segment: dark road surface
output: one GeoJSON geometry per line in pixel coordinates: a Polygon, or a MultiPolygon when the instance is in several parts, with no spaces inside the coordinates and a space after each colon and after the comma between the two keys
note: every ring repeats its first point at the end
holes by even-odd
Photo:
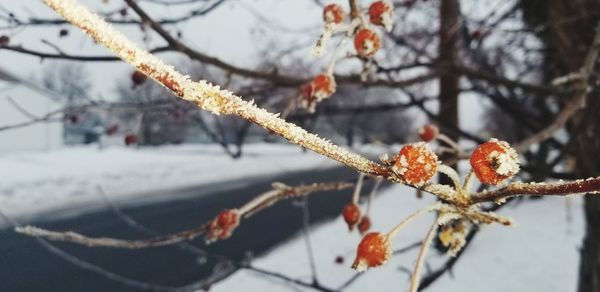
{"type": "MultiPolygon", "coordinates": [[[[269,189],[271,181],[279,181],[291,185],[302,183],[323,182],[355,179],[355,173],[345,167],[327,170],[313,170],[308,172],[288,173],[280,176],[255,179],[242,183],[220,183],[185,191],[186,195],[174,200],[125,206],[121,210],[142,224],[162,233],[171,233],[191,228],[208,221],[220,210],[238,206],[254,196],[269,189]]],[[[83,270],[42,248],[35,239],[17,234],[9,229],[0,230],[0,291],[140,291],[105,278],[92,272],[83,270]]],[[[205,263],[194,254],[174,246],[136,250],[127,250],[107,248],[90,248],[68,243],[52,242],[57,246],[78,257],[115,273],[134,279],[171,287],[183,286],[201,280],[212,268],[213,262],[210,258],[205,263]]],[[[196,246],[235,259],[242,259],[250,252],[257,256],[297,233],[302,225],[302,208],[294,207],[292,201],[284,201],[242,222],[231,239],[205,247],[201,238],[191,242],[196,246]]],[[[112,209],[106,208],[75,217],[43,221],[35,221],[31,223],[52,230],[71,230],[91,236],[102,236],[137,239],[148,238],[148,235],[133,229],[116,216],[112,209]]],[[[351,189],[334,193],[321,193],[310,197],[311,223],[337,217],[343,205],[351,199],[351,189]]]]}

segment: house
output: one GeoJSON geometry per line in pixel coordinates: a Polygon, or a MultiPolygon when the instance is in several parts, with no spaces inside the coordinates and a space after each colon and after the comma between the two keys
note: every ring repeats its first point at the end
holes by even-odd
{"type": "Polygon", "coordinates": [[[46,121],[32,122],[36,119],[42,118],[52,111],[58,111],[63,107],[57,100],[56,95],[33,82],[10,72],[4,68],[0,67],[0,153],[16,151],[45,150],[60,148],[63,144],[63,114],[58,112],[46,121]],[[5,126],[16,126],[6,130],[5,126]]]}

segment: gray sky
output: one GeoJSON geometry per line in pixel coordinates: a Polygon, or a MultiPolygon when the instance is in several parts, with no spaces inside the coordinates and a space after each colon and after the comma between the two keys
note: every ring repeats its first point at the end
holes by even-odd
{"type": "MultiPolygon", "coordinates": [[[[320,33],[322,24],[321,8],[312,1],[250,0],[230,0],[207,15],[169,27],[171,31],[179,30],[183,32],[183,41],[194,48],[238,66],[253,67],[256,63],[261,48],[269,47],[272,42],[286,48],[291,48],[298,44],[309,44],[315,41],[320,33]],[[266,28],[265,21],[275,24],[275,29],[266,28]],[[262,17],[256,16],[257,11],[262,17]]],[[[11,37],[11,44],[54,53],[52,48],[42,43],[41,38],[56,44],[68,54],[110,55],[109,51],[95,44],[92,40],[77,29],[67,25],[58,27],[30,27],[26,29],[0,31],[2,34],[9,33],[11,37]],[[60,28],[66,28],[70,31],[68,37],[59,38],[58,33],[60,28]]],[[[84,64],[90,72],[93,83],[92,96],[113,99],[116,79],[129,78],[131,67],[121,62],[89,62],[84,64]]],[[[3,67],[21,76],[40,80],[43,65],[50,63],[36,57],[0,50],[0,59],[3,67]]],[[[38,0],[2,0],[1,5],[6,9],[13,11],[17,16],[25,18],[30,15],[48,18],[57,18],[57,15],[38,0]]],[[[461,123],[467,129],[475,129],[480,126],[480,99],[470,94],[463,94],[461,98],[461,123]]],[[[141,2],[144,8],[156,19],[181,15],[198,6],[164,6],[141,2]]],[[[482,0],[480,1],[463,1],[463,12],[474,14],[481,10],[508,8],[513,1],[482,0]]],[[[150,31],[150,40],[145,43],[138,27],[130,25],[116,27],[143,47],[151,48],[165,43],[155,34],[150,31]]],[[[105,5],[103,0],[79,0],[94,11],[113,11],[125,6],[121,0],[109,0],[105,5]]],[[[315,71],[321,70],[327,62],[328,58],[318,60],[310,55],[310,47],[303,48],[295,53],[313,60],[315,71]]],[[[187,59],[182,54],[168,53],[159,56],[176,65],[187,59]]],[[[347,0],[332,1],[346,7],[347,0]]],[[[435,92],[437,86],[428,86],[428,92],[435,92]]],[[[279,63],[286,64],[287,59],[279,59],[279,63]]],[[[431,22],[431,18],[420,20],[431,22]]]]}

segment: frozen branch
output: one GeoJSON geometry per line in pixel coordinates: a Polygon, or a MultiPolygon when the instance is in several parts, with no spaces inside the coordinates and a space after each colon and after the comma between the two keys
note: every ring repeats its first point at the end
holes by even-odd
{"type": "MultiPolygon", "coordinates": [[[[71,242],[90,247],[108,247],[113,248],[136,249],[164,246],[181,242],[187,240],[191,240],[205,233],[207,224],[204,224],[191,229],[167,235],[164,235],[149,239],[137,240],[131,240],[102,237],[91,237],[70,231],[60,232],[47,230],[33,226],[16,227],[15,231],[25,235],[44,238],[57,241],[71,242]]],[[[354,183],[337,182],[332,183],[318,183],[293,187],[278,183],[274,183],[274,190],[266,192],[245,204],[237,210],[241,216],[246,218],[282,199],[286,199],[305,195],[319,191],[324,191],[339,190],[352,187],[354,183]]]]}
{"type": "Polygon", "coordinates": [[[514,182],[505,187],[496,190],[479,192],[474,194],[469,198],[471,203],[474,204],[485,202],[491,202],[500,201],[510,197],[521,195],[532,195],[545,196],[549,195],[562,196],[577,194],[596,194],[600,193],[600,177],[579,180],[567,182],[547,183],[530,183],[514,182]]]}
{"type": "Polygon", "coordinates": [[[91,36],[94,40],[110,49],[113,53],[145,74],[157,81],[170,90],[181,99],[189,101],[206,110],[216,114],[234,115],[244,118],[278,134],[294,143],[338,161],[360,172],[368,174],[387,177],[391,175],[387,168],[360,155],[350,152],[295,125],[282,120],[276,115],[257,107],[251,102],[246,101],[226,90],[221,90],[218,86],[214,86],[206,81],[194,82],[154,56],[136,46],[122,34],[116,31],[99,17],[73,0],[42,0],[50,7],[91,36]]]}

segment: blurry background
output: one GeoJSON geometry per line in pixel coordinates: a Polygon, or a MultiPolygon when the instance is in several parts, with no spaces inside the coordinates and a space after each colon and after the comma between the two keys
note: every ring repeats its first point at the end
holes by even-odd
{"type": "MultiPolygon", "coordinates": [[[[272,181],[289,184],[355,180],[357,174],[335,162],[306,151],[240,118],[213,115],[174,98],[168,91],[138,73],[38,1],[5,0],[0,3],[0,212],[0,291],[142,291],[146,290],[277,291],[368,291],[406,287],[417,248],[413,245],[424,237],[428,220],[422,218],[396,239],[398,253],[387,266],[358,276],[349,268],[359,236],[348,232],[339,216],[342,206],[350,200],[351,190],[316,194],[304,199],[283,202],[243,222],[231,239],[206,246],[201,238],[182,245],[142,250],[116,250],[42,241],[15,234],[10,225],[32,223],[54,230],[72,230],[88,235],[136,239],[175,232],[204,224],[223,209],[232,208],[269,189],[272,181]]],[[[323,30],[322,9],[328,2],[317,0],[140,0],[135,3],[152,19],[143,19],[126,0],[80,0],[83,4],[100,14],[135,42],[196,79],[207,79],[273,112],[282,112],[300,95],[299,87],[326,70],[331,58],[339,58],[334,71],[338,85],[335,95],[318,105],[314,114],[298,107],[285,118],[312,132],[374,159],[384,153],[394,154],[404,143],[418,141],[417,128],[431,122],[468,152],[476,145],[494,136],[522,147],[520,181],[545,181],[599,176],[598,70],[585,81],[574,76],[584,65],[597,66],[597,59],[586,60],[600,15],[600,1],[594,0],[395,0],[395,25],[390,33],[378,28],[383,47],[370,62],[355,56],[351,39],[334,55],[339,36],[332,39],[322,59],[309,53],[323,30]],[[550,128],[550,134],[535,143],[523,143],[528,137],[550,128]],[[580,84],[587,89],[582,103],[580,84]]],[[[600,291],[600,202],[590,197],[514,199],[497,212],[515,218],[516,228],[487,227],[473,233],[471,242],[458,258],[448,258],[441,249],[429,257],[422,289],[442,291],[600,291]]],[[[433,200],[429,195],[419,199],[411,188],[385,185],[372,206],[373,229],[388,230],[406,215],[433,200]]],[[[456,167],[464,174],[469,164],[462,160],[456,167]]],[[[349,12],[348,1],[330,1],[339,4],[349,12]]],[[[372,1],[358,1],[366,10],[372,1]]],[[[369,194],[370,182],[362,193],[369,194]]]]}

